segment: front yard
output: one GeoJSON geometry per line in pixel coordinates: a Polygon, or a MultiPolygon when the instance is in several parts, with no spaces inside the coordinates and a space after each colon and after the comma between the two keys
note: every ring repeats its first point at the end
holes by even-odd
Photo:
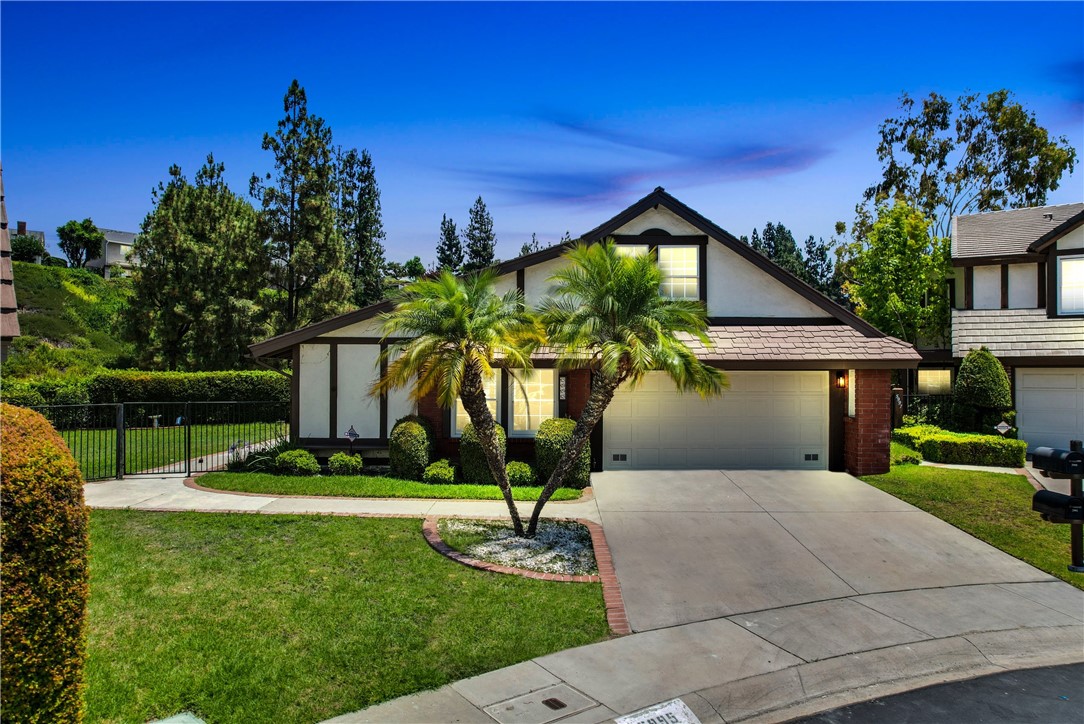
{"type": "Polygon", "coordinates": [[[189,710],[209,722],[312,722],[555,651],[604,639],[609,634],[600,585],[544,582],[468,569],[437,554],[422,539],[419,520],[144,512],[95,510],[91,515],[91,580],[87,708],[88,721],[147,721],[189,710]]]}
{"type": "Polygon", "coordinates": [[[1038,513],[1031,511],[1031,499],[1035,490],[1023,476],[1007,473],[993,473],[908,464],[894,465],[887,474],[861,478],[866,482],[922,509],[974,536],[1030,564],[1079,588],[1084,589],[1084,575],[1068,572],[1070,525],[1056,525],[1043,521],[1038,513]]]}

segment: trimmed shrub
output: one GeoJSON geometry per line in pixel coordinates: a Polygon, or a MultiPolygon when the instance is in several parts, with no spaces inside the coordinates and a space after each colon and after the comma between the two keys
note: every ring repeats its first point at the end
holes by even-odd
{"type": "MultiPolygon", "coordinates": [[[[473,424],[467,424],[462,432],[459,451],[460,455],[460,464],[464,483],[471,484],[487,484],[492,485],[496,484],[474,428],[473,424]]],[[[498,442],[502,449],[506,451],[506,435],[504,429],[496,424],[498,442]]]]}
{"type": "Polygon", "coordinates": [[[329,470],[332,475],[361,475],[363,467],[363,460],[361,456],[356,454],[352,455],[342,452],[336,452],[330,458],[328,462],[329,470]]]}
{"type": "Polygon", "coordinates": [[[953,392],[953,399],[956,410],[956,426],[966,431],[989,433],[989,429],[983,429],[987,419],[991,414],[1007,410],[1012,406],[1009,381],[1004,368],[994,355],[984,346],[977,349],[971,349],[962,361],[956,379],[953,392]]]}
{"type": "Polygon", "coordinates": [[[290,402],[290,380],[273,371],[182,372],[106,371],[88,378],[87,383],[89,401],[93,403],[142,402],[237,401],[267,401],[290,402]]]}
{"type": "Polygon", "coordinates": [[[506,471],[510,485],[515,486],[531,486],[535,485],[536,476],[534,471],[530,465],[524,462],[513,461],[506,464],[506,471]]]}
{"type": "Polygon", "coordinates": [[[920,452],[924,459],[933,462],[1011,467],[1020,467],[1024,465],[1027,445],[1024,441],[999,436],[949,432],[932,426],[917,426],[898,429],[892,433],[893,440],[920,452]]]}
{"type": "Polygon", "coordinates": [[[413,414],[410,414],[396,420],[393,428],[403,422],[414,422],[421,425],[427,436],[427,453],[429,461],[434,459],[436,452],[436,438],[431,421],[428,418],[413,414]]]}
{"type": "Polygon", "coordinates": [[[391,475],[405,480],[421,480],[430,460],[430,437],[421,423],[407,419],[403,419],[396,423],[389,438],[389,462],[391,475]]]}
{"type": "MultiPolygon", "coordinates": [[[[563,453],[568,448],[576,422],[568,418],[552,418],[542,422],[536,434],[535,441],[536,464],[539,482],[543,485],[547,483],[563,453]]],[[[590,485],[590,451],[588,442],[561,484],[561,487],[583,489],[590,485]]]]}
{"type": "Polygon", "coordinates": [[[315,456],[307,450],[296,449],[284,452],[278,455],[275,460],[276,471],[281,474],[307,476],[320,474],[321,468],[315,456]]]}
{"type": "Polygon", "coordinates": [[[455,484],[455,468],[448,460],[444,459],[433,463],[426,468],[423,474],[422,481],[427,484],[455,484]]]}
{"type": "Polygon", "coordinates": [[[3,691],[4,720],[15,722],[83,721],[84,666],[86,655],[86,604],[88,592],[88,514],[83,495],[83,477],[63,440],[39,413],[4,404],[0,406],[0,445],[4,449],[0,478],[0,505],[4,512],[0,532],[2,591],[0,595],[0,685],[3,691]]]}

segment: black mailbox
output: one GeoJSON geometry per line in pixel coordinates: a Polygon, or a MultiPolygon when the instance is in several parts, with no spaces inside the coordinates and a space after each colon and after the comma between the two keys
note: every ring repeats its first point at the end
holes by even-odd
{"type": "Polygon", "coordinates": [[[1084,476],[1084,453],[1077,451],[1058,449],[1047,447],[1037,447],[1033,452],[1033,468],[1047,472],[1073,476],[1084,476]]]}
{"type": "Polygon", "coordinates": [[[1031,506],[1033,510],[1040,513],[1043,519],[1055,523],[1084,523],[1084,499],[1046,490],[1035,492],[1031,506]]]}

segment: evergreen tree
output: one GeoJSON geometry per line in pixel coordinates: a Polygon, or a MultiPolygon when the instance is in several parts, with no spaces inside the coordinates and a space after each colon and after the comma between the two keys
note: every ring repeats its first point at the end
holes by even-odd
{"type": "Polygon", "coordinates": [[[461,270],[463,263],[463,246],[454,221],[443,214],[440,226],[440,238],[437,248],[437,268],[447,269],[457,274],[461,270]]]}
{"type": "Polygon", "coordinates": [[[845,302],[842,286],[842,280],[837,272],[834,261],[836,244],[834,239],[826,242],[822,237],[817,239],[811,234],[804,243],[804,251],[805,279],[809,284],[834,301],[841,303],[845,302]]]}
{"type": "Polygon", "coordinates": [[[480,195],[470,209],[468,226],[464,234],[466,259],[463,267],[463,271],[473,271],[483,269],[495,263],[495,249],[496,239],[493,229],[493,221],[480,195]]]}
{"type": "Polygon", "coordinates": [[[525,242],[521,247],[520,252],[520,256],[525,256],[525,255],[537,252],[545,248],[537,238],[537,234],[533,233],[529,242],[525,242]]]}
{"type": "Polygon", "coordinates": [[[222,177],[225,168],[210,155],[190,185],[176,165],[169,170],[170,179],[154,192],[155,207],[145,219],[132,249],[142,262],[133,272],[125,336],[135,342],[142,366],[175,370],[214,370],[244,367],[248,344],[269,333],[257,300],[264,285],[268,264],[255,210],[247,202],[229,190],[222,177]]]}
{"type": "Polygon", "coordinates": [[[352,291],[350,276],[343,270],[346,264],[345,246],[336,224],[334,204],[334,170],[330,130],[322,119],[308,113],[305,90],[294,79],[284,98],[285,117],[278,122],[276,133],[264,135],[262,148],[272,152],[277,175],[266,174],[266,184],[253,174],[249,190],[262,204],[261,227],[268,244],[271,266],[271,283],[277,291],[275,333],[283,333],[346,310],[352,291]]]}
{"type": "Polygon", "coordinates": [[[94,224],[89,217],[80,222],[71,220],[64,225],[57,228],[60,248],[64,253],[73,267],[83,268],[88,260],[101,257],[105,240],[104,234],[94,224]]]}
{"type": "Polygon", "coordinates": [[[368,151],[352,149],[344,154],[340,148],[337,153],[337,188],[338,192],[337,223],[344,240],[353,284],[353,302],[361,308],[384,299],[383,270],[385,261],[382,241],[385,237],[382,220],[379,190],[371,157],[368,151]]]}

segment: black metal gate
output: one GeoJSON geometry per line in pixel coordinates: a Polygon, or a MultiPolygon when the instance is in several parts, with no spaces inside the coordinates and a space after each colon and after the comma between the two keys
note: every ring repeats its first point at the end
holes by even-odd
{"type": "Polygon", "coordinates": [[[195,471],[223,468],[232,457],[256,447],[268,445],[288,434],[288,403],[273,401],[251,402],[130,402],[114,404],[62,405],[32,408],[44,415],[65,439],[87,480],[140,475],[190,474],[195,471]]]}

